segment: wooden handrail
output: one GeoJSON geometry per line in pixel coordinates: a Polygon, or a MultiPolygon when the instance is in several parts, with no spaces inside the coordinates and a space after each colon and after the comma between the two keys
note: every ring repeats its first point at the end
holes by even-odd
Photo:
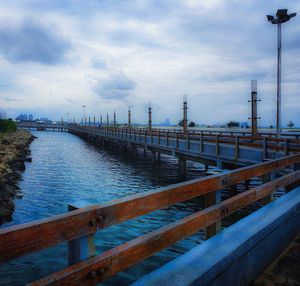
{"type": "Polygon", "coordinates": [[[300,162],[300,154],[297,154],[266,162],[237,169],[224,174],[219,174],[173,185],[136,195],[115,200],[107,203],[91,206],[67,213],[28,223],[9,227],[0,230],[0,261],[5,261],[42,249],[89,234],[96,232],[99,229],[110,226],[135,217],[143,215],[155,210],[159,209],[222,189],[241,182],[256,176],[260,176],[300,162]]]}
{"type": "Polygon", "coordinates": [[[241,193],[222,202],[195,213],[184,218],[125,243],[96,256],[78,263],[34,282],[28,285],[34,286],[49,285],[94,285],[118,273],[147,258],[157,252],[194,233],[248,205],[257,201],[271,194],[279,188],[286,186],[300,180],[300,170],[284,176],[260,186],[241,193]]]}

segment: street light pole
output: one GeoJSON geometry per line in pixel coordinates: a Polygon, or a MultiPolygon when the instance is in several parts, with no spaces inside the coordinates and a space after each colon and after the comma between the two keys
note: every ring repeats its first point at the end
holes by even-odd
{"type": "Polygon", "coordinates": [[[83,109],[84,121],[84,126],[86,126],[86,115],[85,111],[86,105],[82,105],[83,109]]]}
{"type": "Polygon", "coordinates": [[[277,107],[276,126],[276,131],[277,137],[280,137],[281,131],[281,22],[279,22],[277,26],[277,107]]]}
{"type": "Polygon", "coordinates": [[[278,9],[276,15],[276,19],[275,17],[271,15],[267,15],[267,17],[268,21],[272,23],[277,25],[277,104],[276,125],[276,131],[277,137],[280,137],[281,133],[281,59],[282,45],[282,41],[281,24],[286,22],[290,20],[291,18],[296,16],[296,13],[287,14],[288,9],[278,9]]]}

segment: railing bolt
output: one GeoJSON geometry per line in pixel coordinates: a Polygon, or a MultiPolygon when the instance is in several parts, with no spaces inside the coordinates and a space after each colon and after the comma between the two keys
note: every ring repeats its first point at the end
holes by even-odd
{"type": "Polygon", "coordinates": [[[92,278],[96,278],[97,274],[97,272],[96,271],[92,271],[90,274],[92,278]]]}
{"type": "Polygon", "coordinates": [[[93,218],[89,223],[90,226],[92,227],[96,226],[96,222],[97,222],[95,218],[93,218]]]}
{"type": "Polygon", "coordinates": [[[102,215],[98,215],[97,218],[97,222],[100,223],[104,221],[104,216],[102,215]]]}

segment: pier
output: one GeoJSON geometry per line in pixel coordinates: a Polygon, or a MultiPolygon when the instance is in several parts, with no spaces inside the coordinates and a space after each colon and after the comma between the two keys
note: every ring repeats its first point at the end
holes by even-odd
{"type": "Polygon", "coordinates": [[[66,130],[96,145],[106,145],[134,156],[137,149],[145,150],[157,158],[162,154],[178,157],[180,166],[186,159],[230,169],[223,173],[181,183],[97,205],[89,205],[79,202],[69,206],[69,212],[41,220],[10,227],[0,230],[0,260],[4,262],[64,242],[68,242],[69,267],[34,282],[29,285],[94,285],[111,277],[175,243],[180,240],[201,230],[205,231],[207,240],[181,256],[135,282],[134,285],[192,285],[201,281],[201,285],[230,285],[230,278],[235,277],[238,285],[248,285],[254,282],[263,272],[297,237],[300,231],[299,219],[300,209],[300,170],[299,139],[295,136],[276,138],[270,134],[254,136],[247,134],[238,134],[199,132],[188,132],[169,130],[154,130],[127,128],[102,128],[82,126],[68,126],[66,130]],[[100,230],[142,215],[198,197],[204,197],[205,208],[181,219],[99,254],[95,252],[94,234],[100,230]],[[260,202],[263,206],[257,211],[247,216],[224,230],[220,230],[220,222],[229,215],[256,202],[260,202]],[[235,192],[236,185],[258,177],[262,179],[263,184],[239,193],[235,192]],[[229,187],[233,189],[230,198],[220,202],[219,194],[221,190],[229,187]],[[278,189],[286,189],[286,194],[274,200],[273,195],[278,189]],[[191,262],[196,267],[192,272],[190,266],[191,262]],[[259,255],[260,259],[256,263],[252,262],[259,255]]]}

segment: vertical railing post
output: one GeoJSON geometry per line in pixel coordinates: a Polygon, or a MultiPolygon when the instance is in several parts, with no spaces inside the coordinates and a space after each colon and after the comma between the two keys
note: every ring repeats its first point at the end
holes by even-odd
{"type": "Polygon", "coordinates": [[[266,160],[268,156],[267,151],[267,137],[263,137],[263,160],[266,160]]]}
{"type": "Polygon", "coordinates": [[[236,136],[235,139],[235,160],[238,160],[239,156],[239,136],[236,136]]]}
{"type": "Polygon", "coordinates": [[[176,150],[179,146],[178,137],[178,133],[177,131],[175,137],[176,135],[176,150]]]}
{"type": "Polygon", "coordinates": [[[166,146],[169,146],[169,131],[167,131],[166,134],[166,146]]]}
{"type": "Polygon", "coordinates": [[[284,152],[285,156],[288,156],[289,154],[289,139],[284,139],[284,152]]]}
{"type": "MultiPolygon", "coordinates": [[[[221,191],[219,190],[220,191],[211,192],[205,195],[205,208],[209,207],[218,203],[221,202],[221,191]]],[[[212,224],[207,227],[206,226],[205,235],[205,239],[207,239],[211,237],[217,233],[221,228],[221,221],[217,221],[217,222],[212,224]]]]}
{"type": "Polygon", "coordinates": [[[203,131],[201,131],[200,134],[200,152],[201,154],[204,150],[203,149],[203,131]]]}
{"type": "Polygon", "coordinates": [[[153,144],[153,130],[151,128],[150,132],[151,140],[151,144],[153,144]]]}
{"type": "Polygon", "coordinates": [[[216,156],[219,156],[220,152],[219,136],[217,133],[216,138],[216,156]]]}
{"type": "MultiPolygon", "coordinates": [[[[94,233],[88,235],[72,240],[68,242],[68,264],[69,266],[92,257],[96,255],[95,241],[95,237],[94,233]]],[[[85,207],[89,205],[90,204],[84,201],[79,201],[74,203],[68,204],[68,211],[72,211],[85,207]]],[[[90,221],[89,224],[93,227],[94,227],[96,232],[97,222],[95,218],[95,221],[90,221]]]]}
{"type": "Polygon", "coordinates": [[[190,148],[189,136],[189,132],[187,130],[186,137],[186,147],[188,151],[190,148]]]}

